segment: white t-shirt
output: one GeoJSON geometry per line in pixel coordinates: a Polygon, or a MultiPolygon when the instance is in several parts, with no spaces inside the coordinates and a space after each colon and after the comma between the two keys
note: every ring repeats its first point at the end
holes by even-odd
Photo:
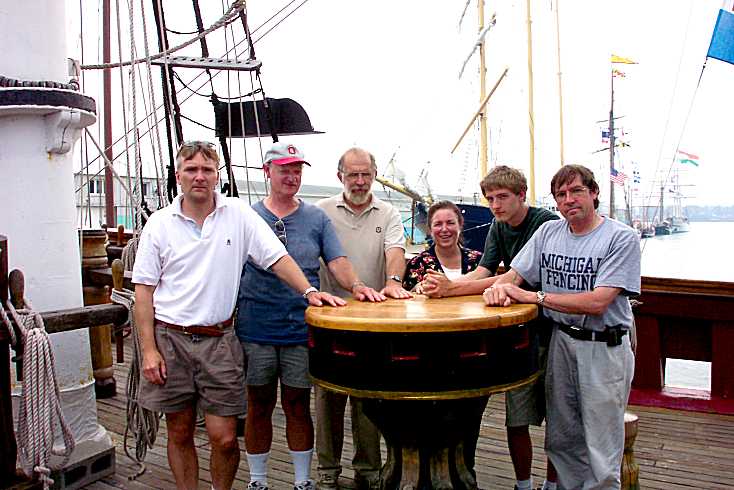
{"type": "Polygon", "coordinates": [[[530,286],[552,293],[577,293],[593,290],[597,287],[621,288],[622,292],[618,294],[601,315],[588,315],[565,313],[547,308],[543,310],[544,315],[556,322],[602,332],[606,326],[621,325],[625,328],[632,328],[633,317],[628,297],[639,295],[641,290],[640,268],[641,264],[640,241],[633,229],[620,222],[606,218],[598,227],[583,235],[573,235],[566,220],[554,220],[543,223],[512,261],[511,266],[530,286]]]}
{"type": "Polygon", "coordinates": [[[458,278],[463,275],[462,274],[461,268],[453,269],[448,268],[442,265],[442,268],[444,273],[448,279],[453,280],[454,280],[458,278]]]}
{"type": "Polygon", "coordinates": [[[194,220],[183,215],[180,195],[172,204],[152,214],[142,232],[132,276],[132,283],[155,286],[153,301],[156,319],[179,325],[212,325],[230,318],[234,310],[243,266],[248,257],[261,268],[268,268],[288,252],[270,228],[244,201],[215,194],[216,208],[205,220],[200,230],[194,220]]]}

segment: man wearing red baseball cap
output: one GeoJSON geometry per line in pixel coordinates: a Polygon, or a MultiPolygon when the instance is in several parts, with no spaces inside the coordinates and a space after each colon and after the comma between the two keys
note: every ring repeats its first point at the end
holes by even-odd
{"type": "MultiPolygon", "coordinates": [[[[315,488],[310,472],[314,441],[314,430],[310,412],[310,380],[308,374],[307,328],[304,317],[309,291],[302,296],[287,286],[271,271],[249,260],[242,271],[238,301],[237,334],[247,354],[247,388],[249,408],[247,416],[245,438],[250,476],[249,490],[262,490],[267,488],[268,457],[272,441],[272,413],[277,400],[277,386],[280,379],[282,407],[286,415],[286,434],[294,466],[294,489],[310,490],[315,488]]],[[[303,165],[310,165],[295,145],[278,142],[265,155],[264,172],[270,183],[270,194],[251,208],[268,224],[310,281],[318,289],[320,261],[324,262],[341,287],[357,299],[367,301],[384,301],[385,297],[359,280],[339,241],[331,222],[323,210],[296,197],[300,188],[303,165]]]]}

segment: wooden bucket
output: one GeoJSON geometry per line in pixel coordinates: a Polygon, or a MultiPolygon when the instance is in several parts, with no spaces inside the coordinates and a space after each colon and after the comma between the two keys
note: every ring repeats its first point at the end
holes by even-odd
{"type": "Polygon", "coordinates": [[[80,230],[81,240],[81,255],[82,269],[90,269],[107,267],[108,263],[106,248],[107,234],[105,230],[87,229],[80,230]]]}
{"type": "MultiPolygon", "coordinates": [[[[112,325],[105,325],[89,329],[89,335],[93,375],[95,379],[95,391],[97,398],[109,398],[116,395],[116,383],[114,377],[114,371],[111,345],[112,325]]],[[[106,230],[81,230],[81,260],[82,274],[85,275],[85,270],[108,267],[108,260],[106,248],[107,234],[106,230]]],[[[91,286],[85,285],[82,290],[85,306],[110,303],[110,291],[108,287],[91,286]]]]}

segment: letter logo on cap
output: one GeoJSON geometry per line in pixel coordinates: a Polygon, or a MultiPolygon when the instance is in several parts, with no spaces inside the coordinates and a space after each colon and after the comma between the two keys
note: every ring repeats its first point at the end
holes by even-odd
{"type": "Polygon", "coordinates": [[[295,155],[297,150],[296,149],[294,146],[290,145],[289,145],[287,149],[288,153],[292,155],[295,155]]]}

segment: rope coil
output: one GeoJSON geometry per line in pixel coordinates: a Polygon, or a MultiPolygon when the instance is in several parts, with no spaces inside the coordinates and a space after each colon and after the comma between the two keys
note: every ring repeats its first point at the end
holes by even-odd
{"type": "Polygon", "coordinates": [[[127,415],[127,422],[124,433],[123,446],[126,456],[138,464],[139,468],[137,472],[128,479],[133,480],[145,473],[146,469],[144,462],[148,448],[152,449],[156,439],[160,420],[159,414],[144,408],[139,403],[138,394],[140,379],[141,349],[139,335],[134,323],[134,292],[127,289],[112,289],[111,299],[113,303],[125,306],[128,310],[128,323],[132,328],[133,349],[126,390],[127,401],[126,411],[127,415]],[[135,440],[135,456],[131,455],[128,446],[128,438],[131,433],[135,440]]]}
{"type": "Polygon", "coordinates": [[[28,300],[24,299],[25,308],[16,310],[10,301],[7,302],[8,311],[18,327],[21,334],[20,340],[14,337],[12,324],[7,314],[0,307],[0,316],[10,332],[13,345],[23,341],[24,347],[23,367],[24,379],[22,386],[18,420],[18,465],[29,478],[36,472],[45,489],[50,488],[54,482],[50,477],[51,471],[65,467],[75,446],[75,440],[64,418],[61,408],[59,387],[56,379],[55,360],[41,314],[35,311],[28,300]],[[62,450],[54,450],[53,445],[57,426],[61,431],[64,445],[62,450]],[[50,456],[61,456],[61,462],[54,465],[49,464],[50,456]]]}

